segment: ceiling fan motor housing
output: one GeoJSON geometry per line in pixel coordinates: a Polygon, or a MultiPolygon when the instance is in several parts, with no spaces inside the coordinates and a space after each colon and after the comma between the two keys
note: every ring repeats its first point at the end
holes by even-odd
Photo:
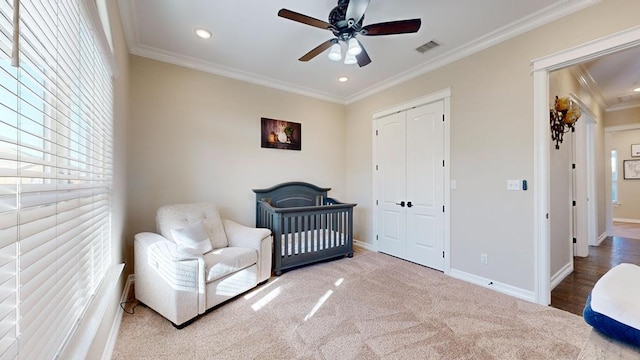
{"type": "MultiPolygon", "coordinates": [[[[329,23],[335,27],[338,33],[344,32],[347,29],[351,28],[354,24],[349,22],[349,19],[346,19],[346,14],[349,2],[349,0],[340,0],[337,6],[332,9],[328,17],[329,23]]],[[[361,28],[364,18],[364,14],[360,20],[359,20],[358,24],[361,28]]]]}

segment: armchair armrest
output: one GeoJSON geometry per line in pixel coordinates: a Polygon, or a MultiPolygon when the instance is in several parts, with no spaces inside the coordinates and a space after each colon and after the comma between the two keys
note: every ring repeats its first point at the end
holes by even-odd
{"type": "Polygon", "coordinates": [[[236,247],[244,247],[256,249],[258,262],[258,283],[262,282],[270,278],[271,274],[272,260],[272,245],[271,230],[264,228],[255,228],[245,226],[227,219],[223,219],[223,225],[229,242],[229,246],[236,247]]]}
{"type": "Polygon", "coordinates": [[[264,228],[255,228],[246,226],[227,219],[223,219],[223,225],[229,242],[229,246],[238,247],[244,247],[253,248],[260,251],[262,241],[271,235],[271,230],[264,228]]]}
{"type": "Polygon", "coordinates": [[[135,234],[134,248],[136,285],[136,297],[140,300],[176,323],[180,323],[181,317],[174,314],[165,315],[164,308],[169,312],[175,308],[174,304],[169,305],[166,300],[168,294],[188,293],[192,294],[194,316],[204,312],[206,303],[204,299],[205,287],[205,263],[202,255],[193,255],[180,252],[176,244],[157,234],[148,232],[135,234]],[[165,298],[164,302],[157,300],[165,298]]]}

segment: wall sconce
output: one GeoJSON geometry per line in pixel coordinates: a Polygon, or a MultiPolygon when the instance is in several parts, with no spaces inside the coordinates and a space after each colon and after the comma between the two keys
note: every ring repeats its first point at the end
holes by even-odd
{"type": "Polygon", "coordinates": [[[560,149],[559,144],[562,143],[564,134],[570,131],[575,131],[574,125],[575,123],[581,115],[580,109],[570,98],[566,97],[560,98],[556,95],[555,106],[550,111],[550,124],[552,140],[556,142],[555,149],[560,149]]]}

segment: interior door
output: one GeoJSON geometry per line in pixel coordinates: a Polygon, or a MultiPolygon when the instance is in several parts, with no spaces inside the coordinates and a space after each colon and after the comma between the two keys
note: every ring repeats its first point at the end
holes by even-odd
{"type": "Polygon", "coordinates": [[[444,162],[444,124],[443,119],[444,103],[440,101],[408,110],[406,115],[407,123],[407,204],[406,259],[442,271],[444,267],[444,162]]]}
{"type": "Polygon", "coordinates": [[[405,259],[406,251],[405,241],[406,225],[405,197],[406,193],[406,122],[404,112],[393,114],[377,120],[377,146],[378,152],[377,156],[378,192],[378,251],[405,259]]]}
{"type": "Polygon", "coordinates": [[[377,120],[377,202],[378,250],[385,253],[440,270],[444,269],[444,208],[444,125],[443,121],[444,101],[438,101],[433,103],[396,113],[377,120]]]}

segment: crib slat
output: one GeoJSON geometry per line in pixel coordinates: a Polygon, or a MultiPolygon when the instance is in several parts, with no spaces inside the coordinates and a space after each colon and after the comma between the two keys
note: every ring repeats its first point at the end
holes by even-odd
{"type": "Polygon", "coordinates": [[[337,234],[338,238],[338,242],[337,246],[339,246],[343,245],[342,242],[342,235],[341,237],[342,231],[342,225],[344,213],[343,212],[339,212],[337,215],[337,226],[338,232],[337,234]]]}
{"type": "Polygon", "coordinates": [[[301,227],[300,224],[301,217],[297,215],[294,219],[295,225],[295,234],[298,236],[295,236],[295,240],[297,251],[296,253],[299,254],[304,253],[304,250],[301,245],[302,241],[301,237],[302,235],[300,232],[301,227]]]}
{"type": "Polygon", "coordinates": [[[334,247],[336,246],[335,240],[335,229],[336,213],[332,213],[330,214],[329,215],[330,219],[329,232],[329,247],[333,248],[334,247]]]}
{"type": "Polygon", "coordinates": [[[289,222],[289,218],[284,218],[283,236],[282,238],[284,246],[283,256],[288,257],[291,255],[291,252],[289,244],[289,237],[290,231],[289,222]]]}

